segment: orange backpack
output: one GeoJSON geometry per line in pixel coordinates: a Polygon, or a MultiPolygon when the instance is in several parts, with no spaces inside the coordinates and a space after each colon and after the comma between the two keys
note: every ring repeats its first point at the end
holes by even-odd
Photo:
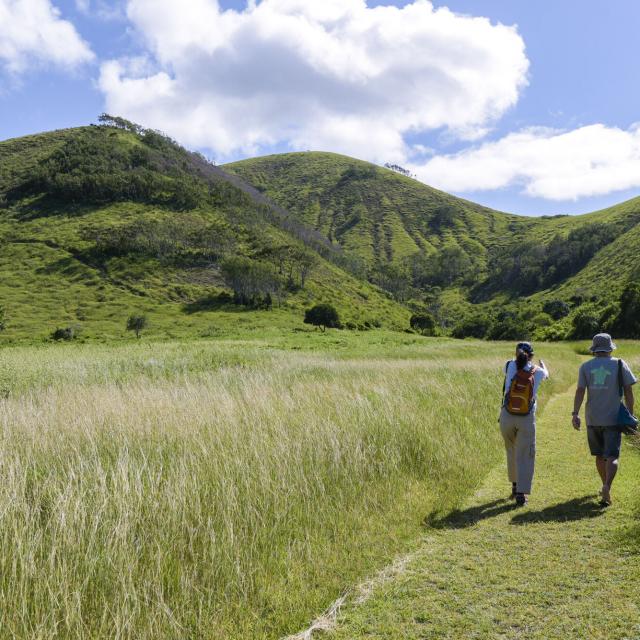
{"type": "MultiPolygon", "coordinates": [[[[534,399],[534,375],[537,368],[534,364],[528,372],[523,369],[518,370],[511,380],[510,387],[504,398],[504,406],[510,414],[519,415],[528,415],[533,407],[534,399]]],[[[509,362],[508,361],[505,370],[505,376],[508,369],[509,362]]],[[[506,376],[505,378],[505,388],[506,386],[506,376]]]]}

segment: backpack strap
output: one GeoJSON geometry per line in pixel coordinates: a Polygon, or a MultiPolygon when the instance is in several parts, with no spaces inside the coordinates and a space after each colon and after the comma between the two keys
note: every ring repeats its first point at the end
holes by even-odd
{"type": "Polygon", "coordinates": [[[510,360],[506,362],[505,367],[505,374],[503,384],[503,391],[502,393],[503,401],[505,396],[506,390],[506,378],[508,370],[509,365],[511,361],[512,360],[510,360]]]}

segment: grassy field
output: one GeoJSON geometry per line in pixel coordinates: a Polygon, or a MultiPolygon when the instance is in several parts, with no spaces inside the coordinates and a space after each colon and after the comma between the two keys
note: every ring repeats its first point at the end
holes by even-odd
{"type": "MultiPolygon", "coordinates": [[[[637,597],[640,572],[637,478],[640,470],[637,442],[625,437],[618,474],[612,489],[613,505],[606,510],[598,506],[600,481],[588,450],[585,429],[578,433],[570,427],[570,417],[574,387],[553,396],[537,426],[537,452],[535,484],[527,507],[517,510],[509,499],[504,461],[496,466],[476,493],[460,509],[430,521],[418,549],[399,564],[391,577],[359,590],[343,610],[336,629],[329,637],[339,640],[434,640],[462,638],[560,640],[640,638],[640,608],[637,597]]],[[[639,345],[625,342],[618,353],[638,372],[640,368],[639,345]]]]}
{"type": "MultiPolygon", "coordinates": [[[[460,505],[502,455],[496,422],[502,367],[514,345],[421,338],[392,332],[303,334],[271,332],[269,338],[105,345],[64,345],[9,347],[0,350],[0,469],[0,638],[88,637],[93,638],[274,638],[297,630],[347,588],[419,543],[421,521],[460,505]]],[[[545,389],[545,397],[570,383],[579,358],[570,346],[541,347],[554,372],[554,382],[545,389]]]]}

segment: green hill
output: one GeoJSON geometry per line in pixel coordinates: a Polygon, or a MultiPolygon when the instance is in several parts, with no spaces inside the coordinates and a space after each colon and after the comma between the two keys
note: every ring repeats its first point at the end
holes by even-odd
{"type": "MultiPolygon", "coordinates": [[[[225,169],[238,175],[330,240],[339,243],[359,274],[394,294],[397,300],[421,303],[438,316],[444,329],[449,329],[469,315],[488,314],[490,325],[498,316],[523,310],[528,317],[538,319],[527,333],[545,337],[557,337],[571,332],[571,318],[587,305],[600,323],[600,315],[611,301],[617,302],[624,288],[636,279],[636,258],[639,248],[640,197],[602,211],[579,216],[525,217],[495,211],[434,189],[389,169],[335,154],[306,152],[262,157],[225,165],[225,169]],[[553,301],[565,302],[573,315],[552,330],[543,326],[562,319],[543,314],[544,304],[553,301]]],[[[493,337],[506,337],[513,331],[495,332],[493,337]]],[[[479,328],[473,335],[486,336],[479,328]]]]}
{"type": "Polygon", "coordinates": [[[302,327],[303,310],[317,302],[334,303],[349,326],[385,325],[398,328],[406,326],[409,312],[383,292],[340,267],[344,252],[239,179],[208,163],[202,156],[188,152],[166,137],[115,117],[101,125],[53,132],[0,142],[0,305],[4,312],[2,340],[48,337],[55,328],[71,328],[81,336],[110,338],[124,336],[126,319],[131,314],[145,314],[150,322],[148,332],[158,336],[207,335],[246,328],[263,329],[272,326],[302,327]]]}
{"type": "Polygon", "coordinates": [[[107,115],[98,126],[82,127],[0,142],[0,335],[0,339],[46,338],[58,327],[90,337],[123,337],[128,316],[143,313],[150,322],[147,332],[160,336],[209,335],[278,326],[300,327],[304,310],[319,302],[335,304],[346,328],[406,328],[411,313],[433,316],[434,327],[429,332],[497,339],[582,337],[601,327],[632,338],[640,333],[640,290],[636,285],[640,213],[640,198],[587,215],[529,218],[496,211],[434,189],[392,170],[336,154],[307,152],[263,157],[218,167],[161,134],[107,115]]]}

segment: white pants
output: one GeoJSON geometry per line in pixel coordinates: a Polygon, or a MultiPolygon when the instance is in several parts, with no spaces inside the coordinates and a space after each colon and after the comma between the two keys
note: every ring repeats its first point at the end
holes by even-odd
{"type": "Polygon", "coordinates": [[[527,416],[511,415],[503,406],[500,416],[500,426],[506,450],[508,476],[510,481],[516,483],[518,493],[530,494],[534,472],[536,450],[535,407],[527,416]]]}

